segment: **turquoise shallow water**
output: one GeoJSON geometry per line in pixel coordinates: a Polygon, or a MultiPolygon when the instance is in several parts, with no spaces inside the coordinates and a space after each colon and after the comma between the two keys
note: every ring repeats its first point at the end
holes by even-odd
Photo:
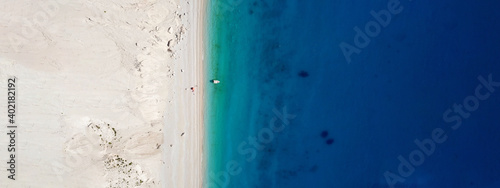
{"type": "Polygon", "coordinates": [[[500,153],[495,147],[499,143],[500,119],[500,92],[484,86],[479,92],[490,94],[487,99],[477,99],[478,105],[471,110],[476,88],[483,83],[479,77],[487,80],[490,73],[493,81],[500,80],[498,45],[500,41],[496,33],[500,27],[497,2],[489,1],[480,4],[466,1],[400,1],[401,12],[391,16],[391,22],[385,27],[380,26],[380,34],[370,38],[370,44],[351,56],[352,61],[348,63],[339,46],[343,41],[355,46],[356,27],[364,28],[366,24],[376,20],[370,13],[388,9],[388,1],[338,1],[260,0],[250,1],[228,0],[210,0],[207,39],[207,78],[222,80],[219,85],[208,84],[206,147],[207,157],[206,187],[341,187],[391,187],[386,174],[392,174],[393,187],[497,187],[500,183],[500,153]],[[436,130],[443,130],[443,143],[435,143],[433,151],[428,155],[414,142],[429,139],[436,130]],[[418,152],[424,153],[423,163],[413,164],[401,173],[398,168],[403,164],[419,161],[418,152]],[[465,112],[460,114],[455,105],[461,105],[465,112]],[[457,129],[452,129],[459,121],[461,126],[457,129]],[[448,108],[453,112],[444,117],[448,108]]]}

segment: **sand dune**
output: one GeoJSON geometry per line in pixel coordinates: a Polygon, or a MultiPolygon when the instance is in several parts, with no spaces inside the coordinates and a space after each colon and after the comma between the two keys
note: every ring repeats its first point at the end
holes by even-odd
{"type": "MultiPolygon", "coordinates": [[[[8,166],[4,163],[0,164],[1,187],[201,187],[203,170],[202,159],[203,124],[202,117],[203,81],[202,24],[201,20],[204,13],[204,2],[170,0],[160,1],[144,1],[118,0],[106,1],[84,0],[52,0],[42,3],[36,1],[23,0],[2,2],[0,21],[0,83],[0,98],[7,99],[7,78],[16,77],[16,162],[15,180],[8,179],[8,166]],[[196,87],[195,92],[190,91],[190,87],[196,87]]],[[[2,124],[0,143],[0,160],[7,161],[11,153],[6,150],[8,143],[7,129],[2,124]]],[[[7,115],[7,100],[0,101],[1,113],[7,115]]]]}

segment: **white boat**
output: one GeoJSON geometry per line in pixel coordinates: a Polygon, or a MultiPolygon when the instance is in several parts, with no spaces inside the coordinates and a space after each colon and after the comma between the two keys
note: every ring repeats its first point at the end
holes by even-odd
{"type": "Polygon", "coordinates": [[[211,81],[212,83],[216,84],[220,83],[220,81],[215,79],[211,81]]]}

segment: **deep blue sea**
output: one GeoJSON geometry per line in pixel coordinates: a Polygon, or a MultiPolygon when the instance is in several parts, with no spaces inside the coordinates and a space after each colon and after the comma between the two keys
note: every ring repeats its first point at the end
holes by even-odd
{"type": "Polygon", "coordinates": [[[207,170],[205,188],[358,188],[403,187],[419,188],[468,187],[500,188],[500,47],[500,1],[411,0],[208,0],[207,55],[207,78],[221,80],[220,85],[207,82],[206,151],[207,170]]]}

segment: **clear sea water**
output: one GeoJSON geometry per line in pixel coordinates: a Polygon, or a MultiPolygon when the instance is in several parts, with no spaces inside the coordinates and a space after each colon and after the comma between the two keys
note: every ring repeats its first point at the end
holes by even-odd
{"type": "Polygon", "coordinates": [[[470,1],[444,0],[438,1],[410,0],[351,0],[208,0],[207,78],[222,81],[216,85],[207,82],[206,150],[207,158],[206,187],[255,188],[288,187],[337,188],[422,187],[426,188],[459,187],[500,187],[500,83],[499,46],[500,16],[500,1],[470,1]],[[399,14],[391,14],[391,21],[377,33],[374,16],[370,12],[388,10],[400,1],[399,14]],[[360,38],[356,47],[354,27],[358,27],[366,34],[365,27],[368,23],[371,35],[369,44],[360,38]],[[357,48],[348,63],[339,45],[343,42],[357,48]],[[423,149],[416,144],[415,140],[427,143],[423,149]],[[487,84],[490,75],[494,83],[487,84]]]}

